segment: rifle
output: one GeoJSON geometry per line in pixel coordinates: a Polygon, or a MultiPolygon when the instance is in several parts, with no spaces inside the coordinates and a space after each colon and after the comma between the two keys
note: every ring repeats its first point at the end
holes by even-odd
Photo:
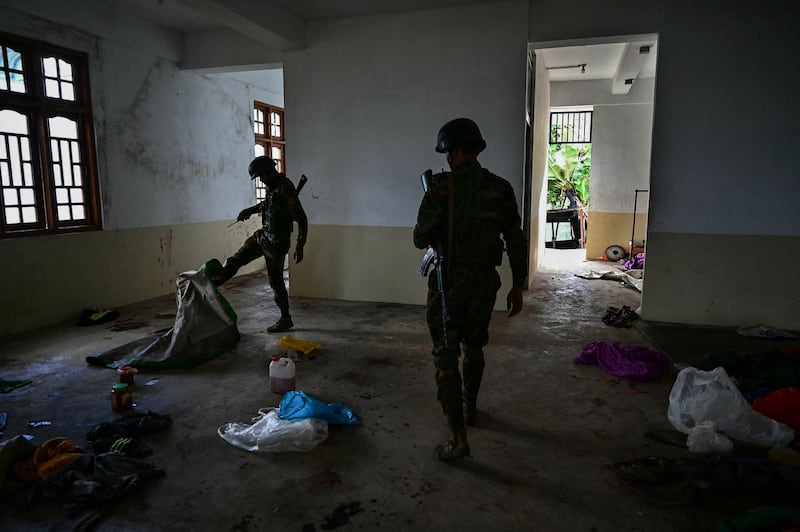
{"type": "MultiPolygon", "coordinates": [[[[299,195],[300,192],[303,188],[308,180],[307,176],[304,174],[302,174],[300,179],[296,188],[296,193],[299,195]]],[[[241,221],[237,220],[227,226],[228,227],[230,227],[241,221]]]]}
{"type": "MultiPolygon", "coordinates": [[[[447,323],[449,320],[443,272],[445,264],[445,259],[441,249],[441,242],[436,245],[429,246],[422,260],[419,271],[420,275],[424,277],[428,275],[431,265],[436,269],[438,290],[441,301],[441,309],[443,329],[443,339],[445,348],[449,347],[447,335],[447,323]]],[[[432,172],[429,168],[421,176],[421,181],[424,192],[427,193],[429,188],[432,172]]]]}

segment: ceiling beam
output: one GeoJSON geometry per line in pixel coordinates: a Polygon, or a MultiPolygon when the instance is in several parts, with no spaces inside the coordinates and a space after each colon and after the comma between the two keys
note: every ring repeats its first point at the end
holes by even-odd
{"type": "Polygon", "coordinates": [[[183,35],[183,48],[182,59],[178,66],[183,70],[190,70],[207,73],[242,71],[280,68],[283,60],[283,52],[265,46],[242,34],[226,28],[192,32],[183,35]]]}
{"type": "Polygon", "coordinates": [[[650,53],[655,53],[655,40],[651,41],[633,42],[626,43],[625,49],[622,54],[621,59],[614,78],[612,82],[612,94],[626,94],[629,92],[639,75],[645,62],[648,58],[650,53]]]}
{"type": "Polygon", "coordinates": [[[215,21],[264,45],[283,50],[297,50],[305,47],[305,22],[272,2],[249,0],[175,0],[179,3],[196,11],[211,20],[215,21]]]}

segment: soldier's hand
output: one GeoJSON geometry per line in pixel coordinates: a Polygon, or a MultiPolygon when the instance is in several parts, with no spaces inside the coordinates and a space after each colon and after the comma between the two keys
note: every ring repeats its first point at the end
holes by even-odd
{"type": "Polygon", "coordinates": [[[243,209],[239,214],[236,220],[241,222],[247,220],[250,216],[251,215],[248,211],[248,209],[243,209]]]}
{"type": "Polygon", "coordinates": [[[507,298],[507,303],[508,317],[512,317],[520,312],[522,308],[522,287],[513,287],[509,292],[507,298]]]}
{"type": "Polygon", "coordinates": [[[296,248],[293,255],[294,257],[295,263],[300,263],[303,259],[303,247],[296,247],[296,248]]]}

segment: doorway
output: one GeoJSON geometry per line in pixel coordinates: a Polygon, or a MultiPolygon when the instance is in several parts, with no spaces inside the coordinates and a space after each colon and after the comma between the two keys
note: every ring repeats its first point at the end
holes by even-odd
{"type": "Polygon", "coordinates": [[[528,101],[534,118],[527,118],[532,125],[533,140],[525,145],[532,160],[528,186],[533,192],[526,214],[531,221],[531,257],[543,263],[544,249],[573,248],[581,244],[584,251],[570,254],[582,261],[602,259],[609,248],[624,250],[619,259],[627,259],[631,249],[644,253],[649,196],[638,191],[649,189],[650,160],[657,46],[657,34],[648,34],[603,38],[530,44],[535,81],[528,101]],[[572,225],[569,220],[548,222],[547,210],[561,210],[564,205],[553,202],[553,195],[548,193],[549,152],[552,127],[549,118],[551,112],[577,112],[591,111],[591,150],[580,155],[586,159],[587,191],[585,198],[585,218],[572,225]],[[554,236],[552,223],[559,226],[554,236]],[[538,205],[534,196],[539,191],[538,205]]]}

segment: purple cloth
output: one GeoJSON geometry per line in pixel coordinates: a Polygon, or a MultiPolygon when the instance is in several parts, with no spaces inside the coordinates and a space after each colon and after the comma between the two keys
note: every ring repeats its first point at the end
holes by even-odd
{"type": "Polygon", "coordinates": [[[669,366],[671,360],[663,354],[638,345],[632,345],[625,347],[620,347],[619,342],[610,343],[601,341],[595,341],[584,346],[582,353],[575,359],[574,363],[586,365],[597,365],[609,374],[635,381],[657,380],[669,366]]]}
{"type": "Polygon", "coordinates": [[[645,253],[638,253],[630,259],[624,262],[623,266],[626,270],[639,269],[643,269],[644,267],[645,253]]]}

